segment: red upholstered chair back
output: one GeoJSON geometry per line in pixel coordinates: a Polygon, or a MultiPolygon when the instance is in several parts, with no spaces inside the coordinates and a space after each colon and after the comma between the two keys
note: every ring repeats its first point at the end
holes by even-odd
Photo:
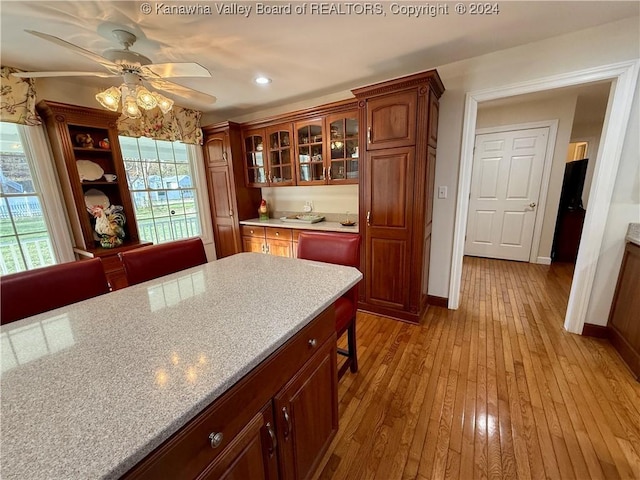
{"type": "MultiPolygon", "coordinates": [[[[349,266],[358,268],[360,264],[360,248],[361,238],[359,234],[324,232],[305,232],[299,233],[297,258],[349,266]]],[[[357,310],[358,294],[358,284],[343,295],[351,301],[352,309],[352,315],[355,316],[357,310]]]]}
{"type": "Polygon", "coordinates": [[[190,238],[172,242],[148,246],[120,253],[119,256],[124,268],[129,285],[133,285],[189,268],[206,263],[207,259],[201,238],[190,238]]]}
{"type": "Polygon", "coordinates": [[[0,322],[4,324],[107,293],[110,289],[100,257],[87,260],[70,262],[13,274],[5,275],[0,278],[0,322]]]}

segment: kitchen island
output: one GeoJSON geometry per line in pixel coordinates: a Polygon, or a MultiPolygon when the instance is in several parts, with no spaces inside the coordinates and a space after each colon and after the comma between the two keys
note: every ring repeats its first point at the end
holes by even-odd
{"type": "MultiPolygon", "coordinates": [[[[243,253],[2,326],[1,431],[1,469],[3,479],[74,478],[118,478],[137,466],[132,476],[168,466],[158,462],[145,470],[145,458],[157,461],[171,457],[169,446],[189,446],[194,430],[212,428],[210,434],[198,440],[201,451],[195,462],[180,456],[182,464],[198,473],[209,464],[206,455],[222,458],[239,445],[237,439],[251,427],[265,443],[273,435],[269,454],[283,462],[291,460],[291,450],[281,444],[295,437],[289,416],[298,413],[281,406],[287,394],[301,391],[299,373],[314,372],[307,367],[320,368],[321,354],[331,361],[332,378],[324,376],[335,409],[335,334],[333,330],[333,302],[362,278],[360,272],[353,268],[257,254],[243,253]],[[231,412],[245,415],[249,405],[273,394],[269,389],[277,390],[273,402],[259,407],[265,425],[237,420],[231,412]],[[230,424],[229,433],[220,426],[220,413],[230,424]],[[295,377],[282,373],[290,364],[295,377]],[[276,408],[281,417],[271,419],[276,408]]],[[[298,463],[311,457],[304,451],[303,457],[298,463]]]]}

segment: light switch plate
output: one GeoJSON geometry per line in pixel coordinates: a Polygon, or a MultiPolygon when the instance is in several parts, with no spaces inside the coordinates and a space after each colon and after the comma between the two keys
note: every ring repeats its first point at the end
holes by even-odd
{"type": "Polygon", "coordinates": [[[445,186],[439,186],[438,189],[438,198],[441,199],[446,199],[447,197],[447,187],[445,186]]]}

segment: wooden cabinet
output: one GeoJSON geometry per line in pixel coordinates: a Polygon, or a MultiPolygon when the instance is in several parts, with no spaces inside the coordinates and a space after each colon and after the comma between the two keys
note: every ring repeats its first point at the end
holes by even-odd
{"type": "Polygon", "coordinates": [[[426,305],[429,271],[429,256],[433,202],[437,132],[437,105],[444,88],[436,71],[430,71],[354,90],[360,106],[360,145],[364,146],[363,161],[360,167],[360,222],[364,229],[362,257],[365,286],[361,293],[360,307],[365,310],[404,320],[419,322],[426,305]]]}
{"type": "Polygon", "coordinates": [[[356,109],[348,112],[328,115],[326,118],[326,128],[328,137],[327,142],[327,183],[332,184],[357,184],[359,180],[359,128],[358,113],[356,109]]]}
{"type": "Polygon", "coordinates": [[[230,444],[202,474],[198,476],[198,480],[243,480],[247,479],[266,480],[276,480],[278,476],[278,468],[276,451],[277,445],[271,403],[269,403],[260,412],[256,414],[230,444]]]}
{"type": "Polygon", "coordinates": [[[293,135],[291,129],[291,124],[281,124],[266,129],[268,155],[267,160],[267,170],[268,182],[270,186],[280,186],[295,185],[294,167],[293,160],[293,135]]]}
{"type": "Polygon", "coordinates": [[[360,120],[355,100],[346,100],[243,125],[243,150],[246,185],[252,187],[305,185],[348,184],[358,184],[359,170],[360,143],[359,128],[360,120]]]}
{"type": "Polygon", "coordinates": [[[319,118],[308,121],[298,122],[295,125],[295,133],[297,156],[296,169],[298,185],[314,185],[326,183],[326,171],[324,147],[324,135],[323,119],[319,118]]]}
{"type": "Polygon", "coordinates": [[[619,275],[608,322],[609,336],[610,341],[618,351],[636,377],[640,380],[640,318],[638,314],[640,310],[640,288],[638,282],[640,275],[640,246],[627,242],[619,275]]]}
{"type": "Polygon", "coordinates": [[[249,226],[243,225],[242,230],[244,252],[255,252],[269,254],[277,256],[292,257],[292,233],[291,229],[274,227],[263,227],[249,226]]]}
{"type": "Polygon", "coordinates": [[[257,189],[245,187],[242,157],[242,143],[239,125],[230,122],[226,122],[203,129],[205,141],[203,146],[213,231],[217,258],[223,258],[243,251],[243,245],[239,221],[255,217],[261,200],[261,192],[257,189]]]}
{"type": "Polygon", "coordinates": [[[107,276],[113,288],[126,287],[126,279],[116,253],[145,245],[149,242],[140,243],[135,216],[121,153],[116,122],[120,114],[103,110],[87,108],[46,101],[42,101],[36,106],[45,124],[63,194],[74,241],[74,251],[79,259],[97,257],[102,258],[107,276]],[[101,242],[95,230],[96,219],[88,210],[88,205],[100,201],[105,204],[121,206],[126,221],[123,226],[124,236],[122,245],[105,247],[106,241],[101,242]]]}
{"type": "Polygon", "coordinates": [[[279,454],[281,478],[290,480],[309,478],[315,470],[320,459],[316,452],[326,450],[338,430],[338,418],[337,403],[331,400],[337,397],[336,382],[332,381],[337,375],[333,352],[335,347],[327,342],[322,349],[289,383],[274,399],[274,407],[276,412],[279,443],[279,454]]]}
{"type": "Polygon", "coordinates": [[[335,311],[331,305],[296,335],[205,409],[125,475],[126,479],[188,478],[209,479],[303,479],[311,476],[336,433],[338,425],[336,355],[335,311]]]}

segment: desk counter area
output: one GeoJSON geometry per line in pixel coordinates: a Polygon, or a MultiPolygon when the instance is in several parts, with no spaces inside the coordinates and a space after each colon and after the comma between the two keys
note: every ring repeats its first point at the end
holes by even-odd
{"type": "Polygon", "coordinates": [[[73,478],[119,478],[137,464],[288,341],[363,277],[353,268],[251,253],[243,253],[2,326],[1,412],[2,416],[1,447],[2,478],[6,479],[73,478]]]}

